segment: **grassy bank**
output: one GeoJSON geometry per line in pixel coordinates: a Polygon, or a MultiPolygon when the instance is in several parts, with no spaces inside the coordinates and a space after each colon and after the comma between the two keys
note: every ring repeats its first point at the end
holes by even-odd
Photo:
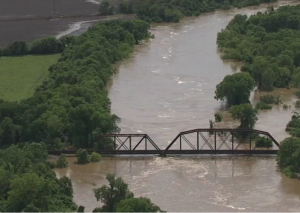
{"type": "Polygon", "coordinates": [[[52,55],[32,55],[13,57],[0,57],[0,76],[1,74],[0,83],[0,99],[11,101],[18,101],[32,96],[34,92],[34,88],[42,83],[42,82],[48,74],[48,69],[52,64],[56,63],[61,54],[56,54],[52,55]]]}

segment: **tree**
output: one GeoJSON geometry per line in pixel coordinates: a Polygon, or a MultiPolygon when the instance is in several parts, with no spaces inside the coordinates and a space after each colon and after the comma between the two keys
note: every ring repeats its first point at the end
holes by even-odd
{"type": "Polygon", "coordinates": [[[109,184],[110,187],[104,185],[101,187],[93,190],[96,198],[98,202],[100,200],[103,205],[101,208],[97,208],[97,211],[108,212],[116,212],[116,208],[118,203],[122,200],[129,199],[134,197],[134,195],[130,190],[129,192],[128,186],[121,177],[116,178],[115,174],[107,174],[106,179],[108,180],[109,184]]]}
{"type": "Polygon", "coordinates": [[[280,143],[280,148],[277,157],[277,159],[279,166],[283,168],[289,166],[293,165],[295,163],[294,160],[293,154],[298,150],[300,149],[300,139],[295,137],[289,137],[291,138],[287,138],[280,143]]]}
{"type": "Polygon", "coordinates": [[[62,52],[63,48],[63,47],[62,43],[58,41],[55,37],[48,37],[43,39],[37,40],[36,40],[32,43],[31,50],[30,50],[32,54],[49,54],[58,53],[62,52]]]}
{"type": "Polygon", "coordinates": [[[78,164],[85,164],[89,163],[88,153],[87,150],[83,149],[79,149],[76,153],[77,161],[78,164]]]}
{"type": "Polygon", "coordinates": [[[9,117],[5,117],[0,124],[0,147],[7,145],[11,145],[16,143],[18,140],[20,135],[21,129],[21,127],[13,124],[13,120],[9,117]]]}
{"type": "Polygon", "coordinates": [[[26,42],[24,41],[17,41],[15,42],[14,42],[8,45],[4,50],[4,55],[13,55],[11,56],[20,55],[24,55],[28,53],[28,47],[26,42]]]}
{"type": "Polygon", "coordinates": [[[126,14],[130,14],[134,13],[134,5],[132,1],[130,0],[123,0],[120,4],[120,12],[126,14]]]}
{"type": "Polygon", "coordinates": [[[253,90],[255,86],[255,82],[249,74],[247,73],[241,72],[243,73],[236,73],[232,75],[226,75],[222,82],[217,85],[215,93],[215,99],[224,101],[225,100],[227,101],[228,105],[236,105],[240,104],[249,103],[249,99],[251,91],[253,90]]]}
{"type": "Polygon", "coordinates": [[[118,203],[116,210],[118,212],[162,212],[162,211],[159,207],[152,203],[150,199],[141,197],[139,198],[134,198],[122,200],[118,203]]]}
{"type": "MultiPolygon", "coordinates": [[[[267,60],[264,58],[260,56],[259,56],[257,57],[256,57],[250,69],[250,73],[253,78],[257,83],[259,90],[262,86],[263,76],[264,72],[268,69],[269,65],[267,60]]],[[[264,83],[268,83],[270,82],[266,82],[264,83]]],[[[263,80],[266,81],[266,79],[263,80]]],[[[267,87],[269,86],[268,84],[267,87]]]]}
{"type": "Polygon", "coordinates": [[[35,174],[31,173],[28,173],[16,178],[11,181],[11,189],[8,193],[8,207],[10,211],[19,212],[21,211],[29,205],[31,204],[38,208],[42,211],[47,211],[48,209],[48,201],[46,197],[46,196],[48,192],[45,187],[47,183],[46,183],[44,179],[35,174]]]}
{"type": "Polygon", "coordinates": [[[275,76],[273,71],[271,71],[273,70],[269,68],[262,74],[261,89],[267,91],[272,91],[273,89],[273,85],[275,80],[275,76]]]}
{"type": "Polygon", "coordinates": [[[63,154],[61,154],[58,159],[56,163],[56,166],[54,167],[59,168],[64,168],[68,167],[68,161],[66,160],[66,156],[63,154]]]}
{"type": "Polygon", "coordinates": [[[236,120],[240,120],[240,124],[239,128],[241,128],[252,129],[258,119],[257,116],[257,110],[253,108],[251,104],[243,104],[241,105],[233,106],[230,108],[230,112],[233,119],[236,120]]]}
{"type": "Polygon", "coordinates": [[[114,6],[111,6],[109,2],[110,1],[105,0],[103,1],[102,2],[99,7],[99,11],[101,15],[112,15],[114,12],[114,6]]]}

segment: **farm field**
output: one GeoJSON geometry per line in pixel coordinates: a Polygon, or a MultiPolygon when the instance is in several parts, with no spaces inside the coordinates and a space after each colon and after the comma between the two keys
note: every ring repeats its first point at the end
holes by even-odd
{"type": "Polygon", "coordinates": [[[34,88],[38,85],[47,77],[48,73],[48,68],[57,61],[61,54],[55,54],[53,55],[32,55],[13,57],[0,57],[0,99],[11,101],[19,101],[26,98],[32,96],[34,92],[34,88]]]}

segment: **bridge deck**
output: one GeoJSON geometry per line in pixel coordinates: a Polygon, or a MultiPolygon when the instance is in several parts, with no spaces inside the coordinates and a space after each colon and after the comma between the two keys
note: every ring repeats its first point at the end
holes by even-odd
{"type": "MultiPolygon", "coordinates": [[[[193,130],[185,131],[178,134],[173,141],[171,141],[165,149],[160,149],[156,143],[146,134],[101,134],[98,142],[103,148],[103,150],[95,150],[103,156],[122,155],[158,155],[162,156],[175,155],[249,155],[275,155],[278,153],[279,143],[267,132],[250,129],[195,129],[193,130]],[[267,148],[261,147],[257,141],[261,138],[260,135],[269,141],[274,148],[267,148]]],[[[48,153],[52,155],[69,154],[76,154],[76,151],[65,151],[62,150],[58,151],[49,151],[48,153]]]]}

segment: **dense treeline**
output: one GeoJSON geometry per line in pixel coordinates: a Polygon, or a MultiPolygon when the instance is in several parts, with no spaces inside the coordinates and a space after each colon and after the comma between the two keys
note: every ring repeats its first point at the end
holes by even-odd
{"type": "Polygon", "coordinates": [[[48,156],[45,144],[41,143],[24,143],[17,145],[12,145],[7,149],[0,151],[0,212],[75,212],[77,205],[72,201],[73,197],[73,190],[71,181],[69,178],[65,177],[58,179],[46,161],[48,156]]]}
{"type": "Polygon", "coordinates": [[[0,56],[14,56],[32,54],[48,54],[61,53],[64,49],[69,44],[73,42],[75,38],[72,36],[65,36],[58,39],[54,37],[49,37],[33,41],[32,44],[29,44],[24,41],[17,41],[10,44],[6,47],[2,49],[0,49],[0,56]]]}
{"type": "Polygon", "coordinates": [[[280,147],[279,154],[278,152],[277,158],[278,164],[283,171],[287,176],[292,178],[296,176],[296,173],[300,173],[300,139],[295,137],[290,137],[292,138],[287,138],[283,141],[281,142],[280,147]]]}
{"type": "Polygon", "coordinates": [[[258,13],[249,17],[245,15],[236,15],[226,28],[218,34],[217,42],[222,51],[224,59],[234,59],[244,61],[245,63],[241,70],[249,73],[257,83],[258,89],[270,91],[275,87],[281,88],[290,86],[291,83],[294,86],[299,86],[300,78],[300,6],[284,6],[275,11],[271,7],[267,13],[258,13]]]}
{"type": "Polygon", "coordinates": [[[48,79],[41,85],[37,88],[35,94],[31,98],[18,102],[7,102],[0,99],[0,147],[4,147],[24,141],[44,142],[48,149],[61,149],[64,145],[69,144],[78,147],[93,147],[97,133],[117,132],[120,130],[117,126],[119,119],[116,115],[111,114],[110,107],[110,101],[107,96],[106,83],[114,71],[111,64],[126,57],[133,51],[133,46],[142,40],[149,37],[149,24],[141,20],[127,21],[117,20],[99,24],[89,30],[81,36],[75,38],[70,42],[61,55],[59,62],[49,68],[50,73],[48,79]]]}
{"type": "MultiPolygon", "coordinates": [[[[300,83],[300,6],[284,6],[275,11],[272,7],[265,13],[258,13],[249,17],[245,15],[236,15],[232,21],[228,25],[225,30],[219,33],[217,42],[223,53],[223,58],[228,59],[234,59],[246,62],[241,71],[248,72],[256,82],[257,87],[261,90],[271,91],[275,87],[287,87],[292,86],[299,87],[300,83]]],[[[294,177],[296,172],[300,173],[300,117],[299,113],[295,112],[286,129],[294,138],[288,138],[281,142],[280,149],[277,158],[278,164],[285,174],[290,177],[294,177]]],[[[257,106],[258,109],[268,109],[273,108],[268,104],[281,104],[280,98],[268,95],[261,97],[261,101],[257,106]]],[[[256,141],[256,145],[267,147],[271,146],[270,142],[263,138],[256,141]]],[[[222,83],[229,86],[227,81],[222,83]]]]}
{"type": "Polygon", "coordinates": [[[216,9],[228,9],[232,6],[237,7],[242,7],[254,5],[258,5],[261,3],[273,2],[277,0],[123,0],[120,6],[120,12],[125,14],[132,13],[136,13],[138,18],[145,20],[149,22],[178,22],[182,17],[187,16],[196,16],[201,14],[201,13],[213,11],[216,9]]]}

